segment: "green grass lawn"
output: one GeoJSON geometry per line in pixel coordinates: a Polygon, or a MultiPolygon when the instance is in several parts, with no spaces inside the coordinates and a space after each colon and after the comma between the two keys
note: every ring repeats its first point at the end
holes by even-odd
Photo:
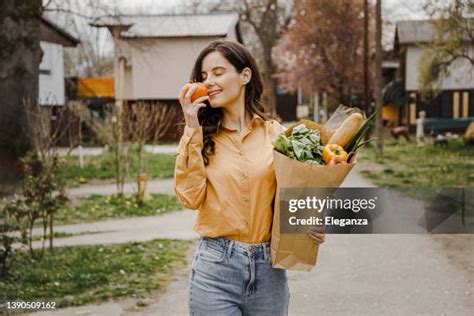
{"type": "Polygon", "coordinates": [[[112,298],[128,296],[143,298],[150,292],[163,289],[176,267],[185,265],[185,255],[192,242],[175,240],[155,240],[150,242],[122,244],[118,245],[56,248],[54,252],[46,251],[43,260],[33,262],[27,252],[18,252],[13,256],[14,264],[9,276],[5,279],[0,279],[0,301],[51,301],[56,302],[56,307],[73,306],[106,301],[112,298]]]}
{"type": "MultiPolygon", "coordinates": [[[[59,178],[64,179],[69,184],[85,183],[91,180],[99,179],[103,180],[108,179],[114,179],[114,170],[113,155],[108,152],[99,156],[88,156],[84,157],[84,169],[79,168],[79,159],[75,156],[71,156],[65,159],[65,163],[57,174],[59,178]]],[[[170,178],[174,176],[175,159],[175,155],[159,154],[153,154],[145,152],[143,156],[143,172],[146,172],[150,178],[170,178]]],[[[127,176],[127,180],[134,180],[136,176],[136,159],[134,156],[130,165],[127,176]]]]}
{"type": "Polygon", "coordinates": [[[148,216],[161,214],[183,208],[178,200],[173,196],[162,194],[153,194],[150,199],[142,205],[136,204],[134,196],[130,195],[125,195],[123,200],[115,196],[104,196],[94,195],[80,198],[70,206],[57,212],[55,216],[55,225],[61,225],[72,224],[96,221],[108,219],[113,219],[140,216],[148,216]]]}
{"type": "Polygon", "coordinates": [[[418,148],[415,141],[407,142],[403,140],[398,142],[391,140],[386,140],[384,148],[384,154],[383,158],[377,158],[375,154],[375,150],[373,146],[369,146],[360,151],[360,161],[368,160],[379,165],[381,168],[372,168],[361,173],[368,178],[375,184],[379,186],[388,187],[443,188],[466,187],[472,187],[474,183],[474,146],[465,146],[461,140],[454,140],[450,141],[447,147],[438,147],[428,143],[424,147],[418,148]]]}

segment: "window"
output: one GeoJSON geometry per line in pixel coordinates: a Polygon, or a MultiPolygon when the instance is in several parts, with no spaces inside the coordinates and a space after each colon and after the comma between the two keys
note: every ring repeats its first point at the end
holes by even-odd
{"type": "Polygon", "coordinates": [[[54,49],[53,45],[44,42],[40,42],[41,48],[43,50],[43,54],[39,69],[40,69],[40,75],[51,75],[52,67],[52,58],[53,52],[52,50],[54,49]]]}

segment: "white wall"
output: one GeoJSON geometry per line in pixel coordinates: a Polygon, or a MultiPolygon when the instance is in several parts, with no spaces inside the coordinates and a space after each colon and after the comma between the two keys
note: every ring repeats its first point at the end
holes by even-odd
{"type": "MultiPolygon", "coordinates": [[[[440,81],[440,88],[443,90],[461,90],[474,89],[474,76],[472,66],[465,60],[458,60],[454,66],[454,63],[450,69],[451,75],[440,81]]],[[[406,86],[406,90],[412,91],[414,90],[418,90],[419,61],[423,54],[424,48],[411,46],[407,48],[406,63],[406,76],[405,80],[406,86]]],[[[471,50],[474,57],[474,45],[471,50]]]]}
{"type": "Polygon", "coordinates": [[[206,38],[178,38],[174,39],[155,39],[152,44],[132,49],[132,55],[133,99],[177,99],[181,87],[188,82],[195,61],[200,51],[210,43],[214,39],[206,38]]]}
{"type": "Polygon", "coordinates": [[[40,42],[40,45],[43,51],[43,57],[40,65],[39,88],[39,101],[41,105],[64,105],[65,101],[64,67],[63,50],[63,46],[45,42],[40,42]],[[40,74],[46,71],[50,74],[40,74]]]}
{"type": "MultiPolygon", "coordinates": [[[[116,52],[115,77],[115,93],[117,97],[118,84],[119,86],[117,59],[121,54],[127,57],[127,64],[124,85],[124,99],[129,100],[145,99],[152,100],[176,100],[182,86],[189,81],[190,75],[196,59],[201,50],[211,42],[218,39],[218,37],[198,37],[194,38],[186,37],[181,38],[164,38],[142,39],[121,39],[117,41],[118,47],[116,52]]],[[[235,40],[236,37],[235,32],[229,32],[229,39],[235,40]]]]}

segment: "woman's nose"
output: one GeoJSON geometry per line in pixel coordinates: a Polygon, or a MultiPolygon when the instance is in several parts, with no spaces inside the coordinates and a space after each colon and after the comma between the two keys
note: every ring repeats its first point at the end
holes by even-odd
{"type": "Polygon", "coordinates": [[[213,86],[214,84],[214,80],[209,76],[204,80],[203,84],[204,83],[208,88],[213,86]]]}

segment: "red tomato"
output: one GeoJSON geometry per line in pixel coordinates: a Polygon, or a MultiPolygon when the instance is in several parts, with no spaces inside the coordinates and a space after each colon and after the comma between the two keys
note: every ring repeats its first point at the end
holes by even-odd
{"type": "Polygon", "coordinates": [[[191,98],[191,102],[193,102],[197,99],[204,96],[207,96],[209,91],[208,90],[206,86],[202,83],[193,83],[198,86],[194,93],[192,94],[191,98]]]}

